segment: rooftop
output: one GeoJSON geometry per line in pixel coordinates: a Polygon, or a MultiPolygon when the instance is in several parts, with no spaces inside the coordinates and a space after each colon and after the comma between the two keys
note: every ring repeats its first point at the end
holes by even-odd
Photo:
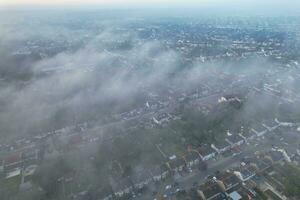
{"type": "Polygon", "coordinates": [[[22,160],[22,156],[21,153],[17,153],[15,154],[14,154],[5,158],[4,161],[5,165],[8,165],[16,163],[21,161],[22,160]]]}
{"type": "Polygon", "coordinates": [[[222,149],[226,147],[230,146],[230,143],[229,143],[225,140],[221,141],[219,141],[215,143],[214,142],[214,146],[218,149],[222,149]]]}
{"type": "Polygon", "coordinates": [[[277,162],[284,159],[284,157],[282,153],[283,152],[275,151],[270,151],[266,154],[271,157],[274,162],[277,162]]]}
{"type": "Polygon", "coordinates": [[[178,158],[171,160],[168,162],[171,169],[174,169],[178,167],[186,165],[185,164],[185,163],[184,159],[180,157],[181,158],[178,158]]]}
{"type": "Polygon", "coordinates": [[[196,150],[202,155],[200,156],[205,156],[209,155],[216,152],[215,151],[210,145],[203,145],[201,146],[196,150]]]}
{"type": "Polygon", "coordinates": [[[242,196],[237,192],[235,191],[231,193],[230,192],[229,197],[233,200],[241,200],[242,198],[242,196]]]}
{"type": "Polygon", "coordinates": [[[123,177],[125,178],[121,177],[123,178],[110,179],[110,183],[113,191],[116,192],[117,192],[121,191],[130,187],[132,187],[132,182],[129,177],[123,177]]]}
{"type": "Polygon", "coordinates": [[[200,158],[198,153],[194,151],[192,151],[190,152],[184,156],[185,160],[188,162],[193,161],[200,158]]]}
{"type": "Polygon", "coordinates": [[[232,135],[227,137],[227,138],[230,142],[234,144],[243,140],[243,138],[238,134],[232,134],[232,135]]]}
{"type": "Polygon", "coordinates": [[[223,182],[226,188],[226,190],[231,188],[232,187],[233,187],[238,184],[239,184],[240,180],[238,178],[234,173],[229,172],[225,172],[220,174],[216,177],[223,182]]]}
{"type": "Polygon", "coordinates": [[[139,183],[145,181],[149,179],[151,179],[151,175],[149,171],[144,169],[145,170],[139,170],[139,171],[134,173],[131,177],[132,182],[135,184],[135,183],[139,183]]]}
{"type": "Polygon", "coordinates": [[[259,133],[267,130],[266,129],[262,124],[257,124],[253,126],[252,126],[251,130],[254,130],[259,133]]]}
{"type": "Polygon", "coordinates": [[[217,195],[222,192],[220,187],[216,181],[210,180],[208,181],[204,184],[200,186],[199,190],[201,190],[206,198],[208,199],[213,197],[213,196],[217,195]]]}

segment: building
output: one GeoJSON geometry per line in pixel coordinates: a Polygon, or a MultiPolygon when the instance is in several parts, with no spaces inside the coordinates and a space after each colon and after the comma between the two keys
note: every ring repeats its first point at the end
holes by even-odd
{"type": "Polygon", "coordinates": [[[250,167],[249,169],[254,171],[255,173],[259,173],[264,171],[268,169],[271,165],[270,164],[272,163],[267,163],[269,162],[265,159],[257,158],[256,160],[251,163],[250,162],[250,167]]]}
{"type": "Polygon", "coordinates": [[[279,127],[281,125],[274,120],[269,120],[264,122],[263,121],[262,126],[263,126],[269,131],[273,131],[279,127]]]}
{"type": "Polygon", "coordinates": [[[199,164],[201,159],[199,152],[195,151],[191,150],[193,151],[191,151],[187,154],[184,157],[185,163],[186,161],[186,165],[188,168],[192,168],[192,167],[199,164]]]}
{"type": "Polygon", "coordinates": [[[27,149],[26,151],[22,152],[22,158],[23,162],[27,164],[31,164],[36,163],[39,159],[39,154],[40,156],[39,149],[35,148],[30,148],[32,149],[27,149]]]}
{"type": "Polygon", "coordinates": [[[169,169],[167,165],[165,164],[164,164],[160,166],[155,166],[149,169],[149,171],[152,177],[153,181],[157,182],[162,180],[166,178],[169,174],[169,169]]]}
{"type": "MultiPolygon", "coordinates": [[[[230,172],[224,172],[222,173],[217,174],[217,176],[210,179],[200,186],[197,193],[198,193],[199,198],[203,200],[232,200],[232,198],[230,195],[234,191],[230,191],[240,185],[240,181],[236,175],[234,173],[230,172]]],[[[238,197],[233,194],[232,197],[238,197]]]]}
{"type": "Polygon", "coordinates": [[[235,169],[234,173],[240,180],[244,182],[250,179],[255,176],[255,172],[251,167],[250,165],[246,165],[237,169],[235,169]]]}
{"type": "Polygon", "coordinates": [[[178,172],[183,171],[184,167],[186,166],[185,161],[183,158],[175,158],[173,159],[168,162],[167,163],[168,166],[171,172],[174,173],[178,172]]]}
{"type": "Polygon", "coordinates": [[[223,183],[219,181],[215,180],[209,180],[202,185],[201,185],[197,191],[199,198],[199,199],[204,200],[220,199],[224,199],[227,196],[224,190],[223,189],[223,183]]]}
{"type": "Polygon", "coordinates": [[[197,150],[198,151],[200,156],[201,156],[202,161],[206,161],[213,158],[214,156],[215,158],[216,153],[217,153],[215,149],[214,149],[209,145],[204,145],[200,146],[197,150]]]}
{"type": "Polygon", "coordinates": [[[250,129],[251,130],[247,130],[245,131],[244,129],[240,136],[243,137],[246,142],[248,142],[255,139],[257,136],[257,134],[250,129]]]}
{"type": "Polygon", "coordinates": [[[231,135],[226,138],[226,141],[230,143],[232,149],[233,148],[239,146],[240,146],[245,143],[245,141],[243,137],[238,134],[233,134],[231,135]]]}
{"type": "Polygon", "coordinates": [[[142,189],[146,186],[152,181],[152,177],[149,171],[145,170],[140,170],[136,172],[131,176],[131,178],[132,182],[135,189],[142,189]]]}
{"type": "Polygon", "coordinates": [[[20,168],[17,168],[8,172],[7,173],[5,178],[8,179],[13,178],[19,176],[21,176],[21,172],[22,172],[20,168]]]}
{"type": "Polygon", "coordinates": [[[225,186],[225,190],[227,191],[239,185],[240,184],[240,180],[236,175],[236,174],[232,172],[227,171],[216,175],[216,178],[221,181],[224,185],[225,186]]]}
{"type": "Polygon", "coordinates": [[[118,178],[115,180],[116,179],[111,179],[110,182],[113,192],[116,197],[120,198],[127,195],[130,195],[133,190],[134,189],[133,184],[130,178],[128,177],[124,177],[126,178],[118,178]]]}
{"type": "Polygon", "coordinates": [[[242,200],[242,196],[236,191],[235,191],[231,193],[230,192],[229,197],[233,200],[242,200]]]}
{"type": "Polygon", "coordinates": [[[267,130],[264,126],[260,125],[259,125],[252,127],[250,131],[254,132],[258,137],[260,137],[266,134],[268,130],[268,128],[267,130]]]}
{"type": "Polygon", "coordinates": [[[225,152],[231,149],[231,144],[225,140],[226,141],[222,141],[212,144],[211,147],[220,154],[225,152]]]}
{"type": "Polygon", "coordinates": [[[284,151],[276,150],[272,150],[268,152],[267,151],[266,156],[271,158],[273,162],[279,162],[285,160],[284,151]]]}
{"type": "Polygon", "coordinates": [[[5,158],[3,162],[4,162],[3,166],[4,170],[6,170],[10,171],[11,169],[18,168],[22,166],[22,153],[16,153],[14,154],[9,156],[5,158]]]}

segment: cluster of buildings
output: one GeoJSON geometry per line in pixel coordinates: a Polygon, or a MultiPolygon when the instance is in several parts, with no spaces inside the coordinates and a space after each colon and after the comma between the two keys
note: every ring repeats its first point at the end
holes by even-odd
{"type": "MultiPolygon", "coordinates": [[[[158,182],[163,180],[178,173],[189,172],[194,168],[199,166],[203,169],[207,168],[206,162],[218,156],[230,151],[232,156],[242,153],[241,146],[252,141],[256,138],[262,138],[268,134],[274,134],[276,129],[287,124],[280,122],[271,120],[272,121],[266,121],[256,127],[249,129],[250,131],[243,132],[238,134],[231,134],[229,131],[225,140],[209,145],[203,145],[196,148],[188,147],[188,153],[183,156],[171,156],[168,161],[160,166],[150,167],[130,177],[120,178],[116,181],[111,181],[112,189],[112,193],[106,198],[108,199],[114,197],[121,198],[132,195],[132,193],[143,189],[149,184],[153,182],[158,182]]],[[[232,195],[237,195],[235,190],[231,190],[236,185],[234,184],[240,185],[240,181],[247,181],[255,175],[258,167],[260,172],[270,167],[272,163],[284,160],[290,162],[291,159],[283,149],[272,150],[264,155],[263,159],[254,158],[250,161],[243,161],[248,164],[237,169],[230,175],[226,173],[227,178],[219,179],[225,181],[226,191],[233,191],[225,194],[232,195]],[[236,181],[236,183],[227,183],[226,180],[236,181]]],[[[204,193],[205,199],[219,199],[214,196],[216,192],[213,192],[211,196],[207,194],[208,189],[204,189],[209,186],[203,185],[200,194],[204,193]]],[[[219,189],[220,182],[216,181],[209,182],[208,185],[214,185],[208,188],[218,188],[217,196],[224,196],[219,189]]],[[[238,188],[244,191],[246,188],[238,188]]],[[[250,196],[253,195],[250,191],[250,196]]],[[[292,124],[288,124],[288,125],[292,126],[292,124]]]]}
{"type": "Polygon", "coordinates": [[[37,167],[41,162],[44,156],[44,148],[42,147],[33,147],[31,148],[27,148],[20,151],[9,154],[5,156],[4,156],[2,160],[0,160],[0,173],[3,174],[3,178],[8,180],[9,179],[17,177],[22,177],[22,181],[20,184],[24,183],[24,178],[27,176],[32,175],[37,167]]]}
{"type": "Polygon", "coordinates": [[[262,198],[259,193],[260,191],[266,196],[270,198],[276,195],[276,199],[286,200],[287,198],[264,180],[263,179],[264,173],[269,173],[275,169],[271,167],[277,164],[282,163],[282,164],[286,161],[284,156],[281,152],[272,150],[260,154],[255,156],[246,158],[239,166],[223,172],[218,172],[210,177],[202,184],[196,187],[196,194],[200,200],[243,200],[260,199],[262,198]],[[262,187],[263,183],[268,186],[268,188],[262,187]]]}
{"type": "MultiPolygon", "coordinates": [[[[202,19],[202,21],[194,21],[192,22],[183,20],[181,24],[167,23],[166,21],[163,26],[160,23],[156,22],[145,27],[142,24],[136,23],[136,30],[143,39],[160,40],[166,47],[181,53],[187,62],[194,60],[201,62],[205,62],[213,60],[225,60],[240,61],[248,58],[259,57],[276,61],[283,62],[285,61],[284,57],[292,53],[288,51],[287,44],[283,38],[291,41],[294,36],[291,32],[286,32],[281,30],[277,30],[277,27],[270,27],[268,24],[245,27],[241,24],[249,22],[246,22],[250,19],[241,19],[241,21],[235,21],[218,19],[218,26],[208,19],[202,19]],[[263,29],[266,31],[259,31],[263,29]]],[[[288,67],[294,61],[290,63],[286,63],[288,67]]]]}

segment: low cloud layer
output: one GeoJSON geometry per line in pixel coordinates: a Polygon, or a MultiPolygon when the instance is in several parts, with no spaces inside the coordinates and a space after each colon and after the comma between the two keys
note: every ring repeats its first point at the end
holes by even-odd
{"type": "MultiPolygon", "coordinates": [[[[3,84],[0,89],[0,101],[2,105],[0,115],[0,125],[2,129],[1,136],[14,135],[22,135],[34,134],[53,130],[71,124],[82,122],[86,120],[101,120],[108,114],[120,113],[129,109],[133,106],[145,103],[147,96],[144,91],[158,90],[172,86],[184,91],[204,81],[219,71],[233,73],[232,67],[224,66],[218,68],[218,63],[205,64],[196,62],[187,64],[182,62],[183,56],[176,51],[167,49],[160,40],[145,40],[141,38],[133,31],[122,31],[122,26],[128,20],[102,20],[98,23],[92,21],[87,24],[77,23],[70,23],[57,21],[52,25],[43,25],[42,21],[47,22],[47,18],[42,16],[41,22],[35,21],[27,21],[25,28],[21,25],[23,20],[10,18],[10,24],[1,23],[0,42],[12,48],[2,48],[4,57],[1,70],[3,80],[3,84]],[[39,52],[36,59],[22,59],[21,65],[16,59],[17,56],[11,56],[15,50],[13,45],[21,44],[34,46],[36,41],[43,41],[40,43],[50,49],[56,46],[65,46],[51,54],[45,55],[39,52]],[[20,80],[8,80],[8,74],[22,74],[25,72],[29,74],[25,78],[20,80]],[[62,29],[61,28],[65,23],[69,24],[62,29]],[[67,42],[72,41],[73,46],[67,42]],[[83,25],[91,28],[86,29],[83,25]],[[39,31],[32,31],[38,28],[39,31]]],[[[266,71],[267,67],[263,68],[261,64],[268,66],[264,61],[256,61],[241,69],[242,73],[255,76],[266,71]]]]}

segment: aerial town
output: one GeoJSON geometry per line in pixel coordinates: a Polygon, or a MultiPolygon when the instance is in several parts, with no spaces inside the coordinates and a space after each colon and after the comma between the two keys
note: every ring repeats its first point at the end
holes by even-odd
{"type": "Polygon", "coordinates": [[[0,124],[1,128],[0,151],[0,189],[1,199],[18,200],[46,199],[53,200],[149,200],[197,200],[300,200],[300,34],[299,17],[274,18],[270,17],[251,17],[227,18],[221,17],[195,18],[173,17],[160,19],[139,17],[133,19],[122,13],[117,17],[94,13],[80,13],[63,14],[59,12],[54,16],[48,13],[24,14],[26,19],[1,21],[0,26],[9,32],[10,36],[0,34],[1,54],[0,105],[0,124]],[[30,35],[27,29],[40,31],[30,35]],[[54,31],[62,26],[67,28],[61,31],[54,31]],[[24,67],[16,72],[16,66],[24,67]]]}

